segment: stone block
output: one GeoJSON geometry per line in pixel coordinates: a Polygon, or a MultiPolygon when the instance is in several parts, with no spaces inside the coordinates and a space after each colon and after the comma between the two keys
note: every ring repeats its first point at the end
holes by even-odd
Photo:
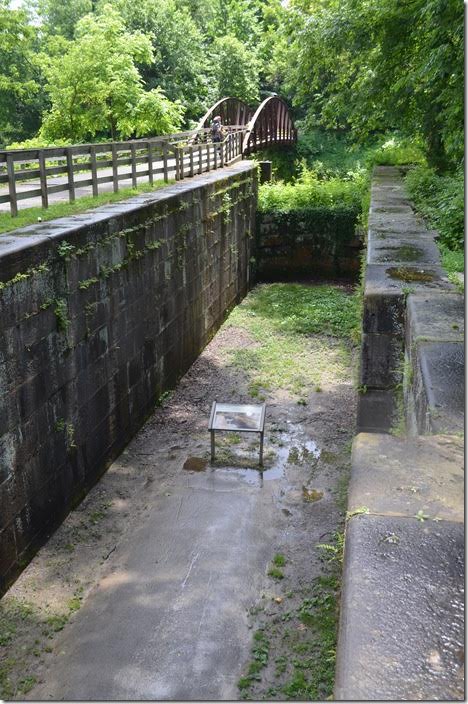
{"type": "Polygon", "coordinates": [[[344,586],[342,594],[335,688],[335,700],[394,700],[464,700],[463,672],[464,658],[463,588],[464,580],[464,533],[462,524],[448,521],[419,521],[414,518],[365,515],[352,518],[347,524],[344,569],[344,586]]]}
{"type": "Polygon", "coordinates": [[[372,514],[413,517],[421,510],[432,519],[436,518],[449,521],[464,522],[464,444],[462,438],[441,435],[412,438],[401,438],[386,434],[359,433],[353,441],[351,477],[348,496],[348,511],[352,512],[361,507],[366,506],[372,514]]]}
{"type": "Polygon", "coordinates": [[[391,334],[370,334],[364,333],[362,336],[360,374],[360,384],[370,389],[387,389],[392,388],[401,381],[403,352],[403,341],[399,336],[391,334]]]}
{"type": "Polygon", "coordinates": [[[464,299],[459,293],[445,293],[441,294],[435,293],[421,293],[416,295],[409,295],[407,303],[407,326],[406,343],[409,348],[413,341],[433,341],[464,342],[464,299]]]}
{"type": "Polygon", "coordinates": [[[365,295],[406,295],[410,293],[419,293],[433,291],[455,291],[454,285],[450,283],[445,272],[440,266],[430,265],[421,267],[406,265],[391,266],[383,264],[369,264],[366,269],[365,295]]]}
{"type": "Polygon", "coordinates": [[[395,393],[393,390],[385,390],[369,389],[364,392],[359,394],[357,409],[357,432],[374,432],[381,433],[390,431],[396,420],[397,412],[395,393]]]}
{"type": "Polygon", "coordinates": [[[375,237],[369,237],[367,252],[367,262],[370,264],[383,264],[402,267],[409,266],[413,267],[440,266],[440,254],[437,246],[432,238],[413,236],[395,237],[383,239],[375,237]]]}
{"type": "Polygon", "coordinates": [[[413,382],[416,416],[420,433],[459,433],[464,431],[464,407],[465,403],[464,388],[464,344],[459,342],[442,342],[438,343],[417,343],[416,352],[412,353],[413,375],[413,382]]]}

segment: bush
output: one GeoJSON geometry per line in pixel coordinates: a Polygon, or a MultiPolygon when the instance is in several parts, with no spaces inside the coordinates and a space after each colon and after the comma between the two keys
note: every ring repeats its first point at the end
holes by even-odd
{"type": "Polygon", "coordinates": [[[430,226],[439,231],[439,243],[444,247],[450,250],[458,250],[463,249],[464,241],[464,180],[461,172],[452,175],[438,176],[433,169],[423,166],[419,166],[408,173],[405,183],[408,192],[416,207],[427,220],[430,226]]]}
{"type": "Polygon", "coordinates": [[[379,147],[370,151],[366,159],[366,164],[369,168],[375,165],[404,165],[425,164],[426,160],[423,152],[422,147],[418,141],[395,137],[392,137],[379,147]]]}
{"type": "Polygon", "coordinates": [[[349,172],[346,178],[331,177],[325,180],[320,178],[317,172],[303,167],[301,175],[295,183],[288,183],[280,182],[263,184],[259,190],[259,207],[260,212],[288,213],[294,211],[320,210],[326,212],[347,211],[360,213],[362,196],[367,186],[368,179],[364,171],[349,172]]]}
{"type": "Polygon", "coordinates": [[[44,139],[43,137],[38,136],[19,142],[15,142],[10,144],[5,148],[10,149],[35,149],[51,147],[58,147],[67,146],[72,143],[68,140],[56,140],[52,143],[44,139]]]}

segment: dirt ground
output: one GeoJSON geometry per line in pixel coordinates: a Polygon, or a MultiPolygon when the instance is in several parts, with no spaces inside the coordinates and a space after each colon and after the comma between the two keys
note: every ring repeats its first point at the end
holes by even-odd
{"type": "Polygon", "coordinates": [[[263,341],[234,317],[234,323],[228,320],[180,382],[176,390],[166,397],[125,451],[43,547],[0,603],[0,697],[10,699],[34,698],[36,685],[44,681],[60,646],[60,640],[87,599],[95,584],[112,571],[113,562],[123,538],[144,520],[150,504],[152,487],[169,487],[172,476],[199,468],[207,472],[228,471],[236,473],[248,484],[260,486],[273,481],[272,504],[277,529],[269,563],[264,566],[263,585],[247,614],[252,635],[249,654],[239,675],[239,699],[327,699],[333,689],[334,643],[339,595],[339,552],[356,407],[355,351],[349,341],[322,334],[301,337],[297,361],[305,371],[300,388],[292,392],[290,383],[271,383],[267,389],[255,385],[256,369],[245,363],[245,352],[262,351],[263,341]],[[258,442],[227,434],[217,440],[217,460],[212,468],[209,463],[209,438],[207,426],[211,405],[214,398],[221,401],[254,402],[265,399],[267,406],[264,472],[256,468],[258,442]]]}

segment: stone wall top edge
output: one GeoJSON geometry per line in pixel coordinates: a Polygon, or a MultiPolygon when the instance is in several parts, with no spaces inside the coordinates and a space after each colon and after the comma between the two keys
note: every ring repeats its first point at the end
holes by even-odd
{"type": "Polygon", "coordinates": [[[0,235],[0,280],[6,279],[23,269],[30,250],[33,263],[38,251],[42,252],[56,242],[74,237],[83,232],[86,228],[100,226],[112,220],[133,213],[164,204],[193,191],[235,178],[247,172],[256,172],[256,164],[251,160],[242,160],[224,169],[207,173],[169,185],[151,193],[145,193],[114,203],[106,204],[82,213],[26,226],[0,235]]]}

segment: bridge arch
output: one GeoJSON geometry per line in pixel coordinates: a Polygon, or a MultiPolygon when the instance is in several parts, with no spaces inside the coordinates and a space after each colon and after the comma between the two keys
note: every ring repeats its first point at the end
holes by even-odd
{"type": "Polygon", "coordinates": [[[248,124],[254,112],[246,103],[236,98],[230,97],[224,97],[213,105],[200,120],[196,128],[198,130],[210,127],[211,122],[216,115],[220,115],[224,125],[234,125],[241,126],[248,124]]]}
{"type": "Polygon", "coordinates": [[[243,140],[243,146],[242,150],[243,154],[249,154],[259,149],[267,148],[268,146],[294,143],[297,139],[297,132],[292,119],[290,115],[288,106],[282,99],[277,96],[273,96],[265,99],[258,107],[249,121],[246,133],[243,140]]]}
{"type": "Polygon", "coordinates": [[[276,145],[293,144],[297,139],[297,132],[290,114],[288,106],[284,100],[277,96],[272,96],[267,98],[254,110],[241,100],[231,97],[225,97],[216,102],[205,114],[198,123],[196,130],[208,129],[215,115],[220,115],[224,126],[246,126],[246,131],[243,138],[242,153],[247,155],[257,150],[276,145]]]}

